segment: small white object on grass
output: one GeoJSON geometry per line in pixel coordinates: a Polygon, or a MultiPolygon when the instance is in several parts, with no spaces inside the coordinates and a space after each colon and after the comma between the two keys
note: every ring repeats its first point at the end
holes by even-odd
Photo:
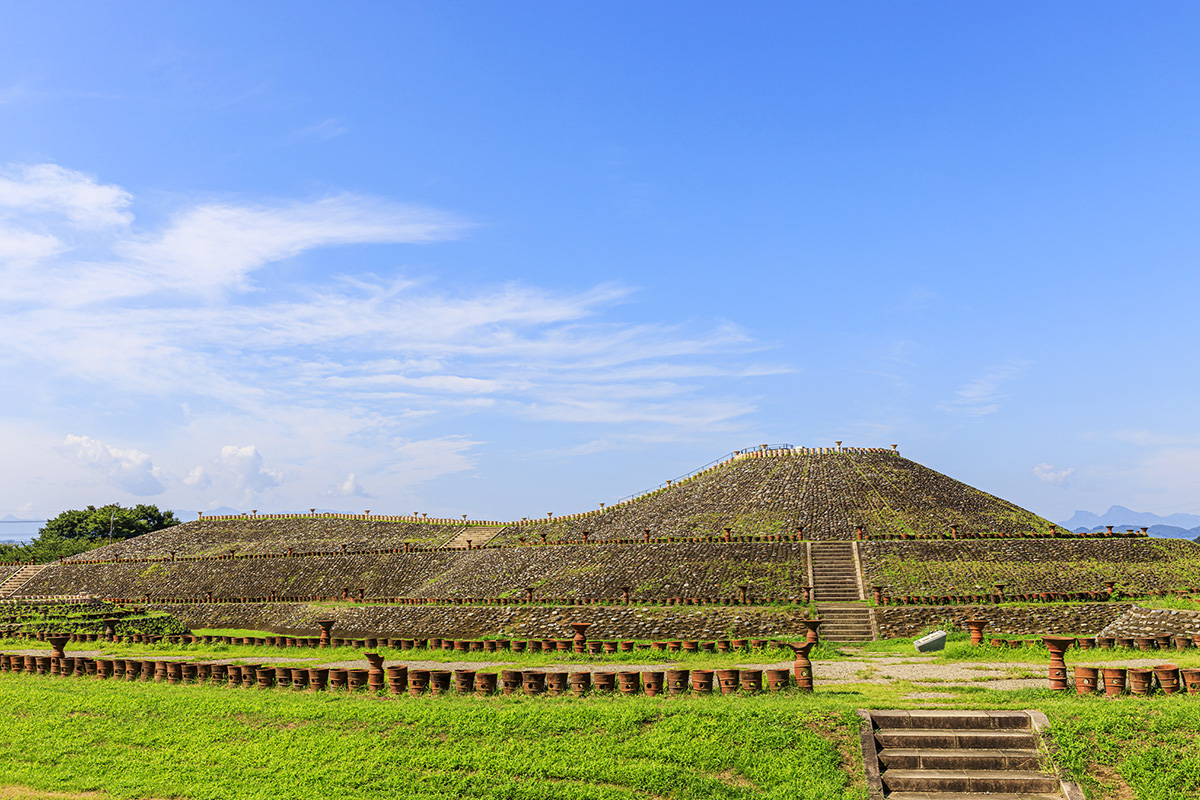
{"type": "Polygon", "coordinates": [[[914,647],[919,652],[928,652],[944,649],[947,635],[945,631],[936,631],[914,641],[914,647]]]}

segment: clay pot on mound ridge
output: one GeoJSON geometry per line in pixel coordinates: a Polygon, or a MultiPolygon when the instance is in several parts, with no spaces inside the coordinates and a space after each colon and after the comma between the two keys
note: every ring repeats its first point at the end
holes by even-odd
{"type": "Polygon", "coordinates": [[[717,679],[721,694],[731,694],[736,693],[739,684],[740,670],[736,669],[716,670],[717,679]]]}
{"type": "Polygon", "coordinates": [[[347,688],[349,679],[348,670],[342,669],[330,669],[328,676],[328,686],[331,691],[345,690],[347,688]]]}
{"type": "Polygon", "coordinates": [[[429,688],[430,680],[430,671],[426,670],[410,670],[408,673],[408,690],[410,695],[417,698],[429,688]]]}
{"type": "Polygon", "coordinates": [[[308,668],[308,685],[311,691],[324,691],[328,688],[329,674],[330,670],[326,668],[308,668]]]}
{"type": "Polygon", "coordinates": [[[664,673],[660,671],[648,671],[642,674],[643,687],[646,695],[652,697],[656,696],[663,691],[664,673]]]}
{"type": "Polygon", "coordinates": [[[453,670],[453,679],[455,691],[459,694],[469,694],[475,692],[475,686],[476,672],[473,670],[460,670],[453,670]]]}
{"type": "Polygon", "coordinates": [[[620,692],[625,695],[633,695],[639,693],[641,686],[641,673],[636,671],[625,671],[618,673],[618,682],[620,692]]]}
{"type": "Polygon", "coordinates": [[[665,671],[665,686],[667,694],[672,695],[680,695],[687,692],[689,683],[689,670],[683,670],[676,669],[665,671]]]}
{"type": "Polygon", "coordinates": [[[476,673],[476,691],[479,695],[486,696],[496,693],[498,675],[495,673],[476,673]]]}
{"type": "Polygon", "coordinates": [[[1187,693],[1193,695],[1200,694],[1200,669],[1194,668],[1186,668],[1181,670],[1181,676],[1182,682],[1187,693]]]}
{"type": "Polygon", "coordinates": [[[592,675],[594,689],[596,692],[611,693],[616,690],[617,673],[613,672],[597,672],[592,675]]]}

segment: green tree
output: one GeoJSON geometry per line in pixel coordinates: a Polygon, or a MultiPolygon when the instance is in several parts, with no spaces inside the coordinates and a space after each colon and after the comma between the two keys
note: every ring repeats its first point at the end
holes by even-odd
{"type": "Polygon", "coordinates": [[[124,540],[169,527],[181,523],[171,511],[162,511],[155,505],[140,504],[128,509],[116,503],[98,507],[89,505],[85,510],[69,510],[61,513],[39,530],[39,538],[70,540],[88,540],[106,542],[110,537],[113,541],[124,540]]]}

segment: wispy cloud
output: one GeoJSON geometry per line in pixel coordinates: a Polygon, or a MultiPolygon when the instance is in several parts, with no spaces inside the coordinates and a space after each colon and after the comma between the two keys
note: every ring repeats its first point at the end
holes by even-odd
{"type": "Polygon", "coordinates": [[[287,139],[292,142],[311,141],[321,142],[342,136],[348,132],[349,128],[340,120],[336,118],[328,118],[303,127],[293,132],[287,139]]]}
{"type": "Polygon", "coordinates": [[[938,406],[942,410],[949,411],[976,418],[992,414],[1001,408],[1006,397],[1001,390],[1004,385],[1025,371],[1029,367],[1029,362],[1013,362],[1006,365],[991,368],[982,375],[966,383],[955,392],[955,398],[938,406]]]}
{"type": "MultiPolygon", "coordinates": [[[[483,415],[502,420],[579,423],[604,427],[581,436],[619,442],[648,437],[688,439],[700,428],[725,429],[756,409],[736,388],[745,379],[788,371],[788,366],[749,360],[764,347],[738,325],[718,321],[705,326],[616,322],[611,310],[631,299],[635,290],[608,282],[572,292],[514,283],[445,290],[435,281],[357,270],[352,262],[289,282],[278,278],[298,255],[345,245],[418,245],[462,237],[471,224],[450,213],[345,192],[313,200],[245,203],[211,198],[178,208],[159,225],[138,225],[135,198],[122,188],[52,164],[4,170],[0,206],[0,365],[46,396],[103,393],[107,403],[155,410],[138,418],[142,449],[160,454],[143,462],[97,444],[73,443],[70,458],[127,489],[184,492],[218,506],[264,497],[356,496],[363,483],[379,494],[473,468],[478,436],[466,435],[454,420],[483,415]],[[167,410],[185,408],[186,429],[167,410]],[[162,453],[147,440],[171,441],[162,453]],[[414,437],[416,423],[435,428],[414,437]]],[[[91,426],[94,437],[129,439],[91,426]]],[[[57,412],[52,404],[40,410],[47,425],[57,412]]]]}

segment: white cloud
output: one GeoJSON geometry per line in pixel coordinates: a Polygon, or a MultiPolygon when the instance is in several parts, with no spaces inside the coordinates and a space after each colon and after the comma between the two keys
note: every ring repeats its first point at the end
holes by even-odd
{"type": "Polygon", "coordinates": [[[328,490],[327,495],[341,497],[371,497],[357,481],[354,473],[350,473],[344,480],[336,484],[328,490]]]}
{"type": "Polygon", "coordinates": [[[136,449],[122,449],[111,446],[87,436],[68,435],[59,449],[62,454],[79,465],[101,476],[111,485],[138,496],[150,496],[162,493],[165,488],[158,469],[154,465],[149,455],[136,449]]]}
{"type": "Polygon", "coordinates": [[[1057,486],[1066,486],[1070,477],[1074,474],[1074,468],[1057,469],[1055,466],[1048,463],[1043,462],[1036,465],[1032,470],[1034,475],[1039,480],[1057,486]]]}
{"type": "Polygon", "coordinates": [[[348,132],[349,128],[340,120],[336,118],[328,118],[296,130],[288,137],[289,141],[325,141],[342,136],[348,132]]]}
{"type": "Polygon", "coordinates": [[[85,229],[94,229],[128,225],[134,217],[126,210],[132,201],[131,195],[120,187],[100,184],[88,175],[53,164],[13,166],[0,174],[0,213],[7,215],[18,213],[24,215],[48,213],[65,217],[72,226],[85,229]]]}
{"type": "MultiPolygon", "coordinates": [[[[781,373],[786,367],[750,363],[747,357],[761,346],[734,324],[676,325],[619,321],[611,310],[634,295],[629,287],[605,283],[572,292],[512,283],[448,290],[431,281],[357,270],[354,258],[332,263],[326,254],[312,254],[295,282],[277,280],[281,265],[294,256],[337,245],[429,242],[459,236],[466,225],[452,215],[347,193],[313,201],[183,203],[162,226],[135,226],[129,193],[51,164],[44,169],[15,168],[6,173],[8,206],[0,203],[0,368],[26,377],[26,396],[104,395],[107,405],[86,410],[97,423],[137,415],[137,431],[114,434],[171,457],[163,466],[178,479],[152,478],[182,496],[177,506],[234,505],[266,493],[307,503],[333,488],[352,498],[361,478],[381,497],[428,480],[474,468],[473,449],[486,426],[533,420],[597,425],[583,437],[615,442],[692,440],[699,429],[727,430],[756,407],[737,395],[746,377],[781,373]],[[49,190],[55,183],[79,188],[77,198],[49,190]],[[412,432],[416,422],[434,427],[419,440],[412,432]],[[214,458],[215,442],[255,442],[225,448],[214,458]],[[465,416],[485,416],[480,425],[458,425],[465,416]],[[86,229],[74,219],[112,222],[86,229]],[[312,270],[321,258],[334,266],[312,270]]],[[[52,403],[38,412],[47,425],[58,413],[52,403]]],[[[64,431],[59,420],[50,441],[59,442],[64,431]]],[[[0,417],[14,405],[0,401],[0,417]]]]}
{"type": "Polygon", "coordinates": [[[247,500],[252,499],[268,489],[281,485],[284,477],[282,473],[265,467],[263,457],[254,445],[237,446],[229,445],[222,447],[217,464],[217,478],[227,480],[247,500]]]}

